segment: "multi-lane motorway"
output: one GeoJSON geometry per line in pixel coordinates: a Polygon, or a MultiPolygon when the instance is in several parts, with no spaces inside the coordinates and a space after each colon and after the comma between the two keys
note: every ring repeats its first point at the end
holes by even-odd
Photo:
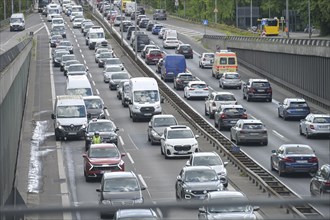
{"type": "MultiPolygon", "coordinates": [[[[99,94],[104,100],[108,108],[108,115],[120,129],[119,133],[120,137],[119,146],[120,150],[127,153],[125,160],[127,170],[132,170],[139,174],[140,181],[149,187],[144,193],[146,200],[161,201],[175,201],[174,184],[176,176],[187,160],[182,159],[166,160],[161,156],[159,146],[153,146],[148,143],[146,134],[147,122],[134,123],[130,120],[127,109],[123,108],[117,99],[115,92],[109,90],[108,85],[103,82],[102,69],[98,68],[94,60],[94,53],[85,46],[85,40],[79,29],[72,29],[72,25],[64,15],[67,22],[67,37],[74,45],[74,53],[79,61],[86,64],[89,68],[89,77],[92,82],[95,94],[99,94]]],[[[53,68],[49,62],[48,30],[50,26],[42,15],[34,14],[27,19],[27,27],[34,27],[38,30],[37,37],[36,79],[35,83],[38,91],[34,94],[40,110],[35,114],[42,114],[45,120],[44,135],[49,135],[48,141],[44,143],[42,149],[50,151],[49,155],[61,160],[57,165],[65,172],[65,176],[52,177],[53,181],[62,183],[64,177],[67,181],[69,197],[73,204],[97,204],[98,195],[94,190],[99,187],[99,182],[86,183],[83,176],[83,166],[82,155],[84,147],[83,141],[68,141],[55,143],[55,139],[52,135],[53,129],[50,114],[52,110],[51,102],[55,95],[64,94],[65,78],[58,68],[53,68]],[[57,153],[56,149],[60,149],[63,154],[63,158],[57,153]],[[54,85],[51,90],[50,83],[54,85]],[[40,28],[45,24],[45,29],[40,28]]],[[[236,97],[239,103],[246,108],[250,118],[258,118],[267,126],[269,137],[269,146],[239,146],[261,165],[270,170],[270,159],[271,150],[284,143],[301,143],[308,144],[314,148],[321,164],[330,163],[329,139],[307,139],[299,135],[297,121],[284,121],[277,117],[277,103],[292,95],[273,84],[273,99],[271,103],[243,101],[241,90],[230,90],[236,97]]],[[[170,19],[163,22],[169,27],[178,30],[180,40],[191,44],[196,54],[200,54],[206,50],[190,37],[201,35],[204,31],[202,27],[170,19]]],[[[280,178],[276,172],[272,173],[300,196],[309,196],[309,185],[310,175],[292,175],[280,178]]],[[[211,72],[207,69],[199,69],[198,64],[198,56],[194,56],[194,60],[187,60],[188,70],[200,79],[206,81],[209,86],[215,90],[222,91],[218,86],[218,81],[211,77],[211,72]]],[[[117,54],[122,60],[125,66],[132,76],[137,76],[140,71],[114,42],[113,46],[117,54]]],[[[192,219],[197,218],[197,210],[179,210],[170,213],[170,217],[192,219]]],[[[188,101],[190,106],[203,115],[204,111],[204,101],[198,100],[188,101]]],[[[165,113],[173,114],[178,118],[180,123],[187,124],[166,102],[163,106],[165,113]]],[[[258,78],[254,74],[240,66],[239,71],[244,81],[251,77],[258,78]]],[[[96,213],[86,213],[75,216],[79,219],[92,219],[99,218],[96,213]]],[[[199,141],[202,151],[214,150],[202,137],[199,141]]],[[[3,43],[4,36],[7,42],[16,34],[6,30],[1,34],[3,43]]],[[[51,176],[52,169],[50,165],[44,167],[43,176],[51,176]]],[[[330,215],[329,207],[319,206],[318,209],[326,216],[330,215]]],[[[150,34],[150,37],[155,44],[162,45],[161,40],[150,34]]],[[[251,198],[256,191],[248,189],[246,193],[251,198]]],[[[223,134],[229,137],[229,131],[222,131],[223,134]]],[[[180,90],[178,93],[184,101],[183,94],[180,90]]],[[[44,160],[43,164],[56,162],[44,160]]],[[[174,50],[164,50],[168,53],[174,53],[174,50]]],[[[213,119],[204,118],[213,124],[213,119]]],[[[232,180],[241,180],[233,175],[232,180]]],[[[45,178],[45,184],[52,181],[45,178]]],[[[36,188],[42,189],[42,185],[34,186],[36,188]]],[[[238,182],[234,182],[235,185],[244,185],[238,182]]],[[[66,193],[62,186],[61,192],[66,193]]],[[[236,170],[229,167],[228,170],[236,170]]],[[[172,87],[172,83],[167,84],[172,87]]]]}

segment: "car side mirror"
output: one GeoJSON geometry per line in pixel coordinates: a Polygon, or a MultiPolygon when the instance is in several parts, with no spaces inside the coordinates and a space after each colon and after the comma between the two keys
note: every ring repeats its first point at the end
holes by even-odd
{"type": "Polygon", "coordinates": [[[55,114],[52,113],[51,116],[52,119],[55,119],[56,118],[55,114]]]}
{"type": "Polygon", "coordinates": [[[253,209],[253,211],[259,211],[260,209],[260,207],[258,206],[254,206],[253,209]]]}
{"type": "Polygon", "coordinates": [[[141,190],[146,190],[147,188],[147,187],[143,185],[142,187],[141,185],[141,190]]]}
{"type": "Polygon", "coordinates": [[[101,192],[101,189],[96,189],[96,192],[101,192]]]}
{"type": "Polygon", "coordinates": [[[179,181],[183,181],[182,180],[181,176],[177,176],[177,180],[179,181]]]}
{"type": "Polygon", "coordinates": [[[149,122],[148,127],[151,128],[152,128],[152,126],[151,122],[149,122]]]}
{"type": "Polygon", "coordinates": [[[224,162],[224,166],[225,168],[228,164],[228,162],[224,162]]]}
{"type": "Polygon", "coordinates": [[[200,208],[198,209],[200,213],[206,213],[206,212],[205,208],[200,208]]]}
{"type": "Polygon", "coordinates": [[[270,151],[274,154],[276,154],[277,151],[275,150],[270,151]]]}
{"type": "Polygon", "coordinates": [[[83,154],[82,157],[85,158],[87,157],[87,154],[83,154]]]}
{"type": "Polygon", "coordinates": [[[91,117],[91,113],[88,113],[87,116],[88,119],[92,118],[91,117]]]}
{"type": "Polygon", "coordinates": [[[115,132],[119,131],[119,130],[118,126],[115,130],[115,132]]]}
{"type": "Polygon", "coordinates": [[[105,105],[103,108],[104,110],[108,108],[106,107],[105,105]]]}
{"type": "Polygon", "coordinates": [[[191,165],[189,159],[186,163],[186,166],[190,166],[191,165]]]}
{"type": "Polygon", "coordinates": [[[121,157],[127,156],[126,155],[126,153],[121,153],[121,157]]]}
{"type": "Polygon", "coordinates": [[[87,66],[86,69],[87,73],[89,70],[89,68],[87,66]]]}
{"type": "Polygon", "coordinates": [[[162,97],[161,98],[160,102],[163,103],[164,103],[165,99],[166,98],[162,97]]]}
{"type": "Polygon", "coordinates": [[[199,137],[199,135],[195,135],[195,138],[198,139],[199,137]]]}

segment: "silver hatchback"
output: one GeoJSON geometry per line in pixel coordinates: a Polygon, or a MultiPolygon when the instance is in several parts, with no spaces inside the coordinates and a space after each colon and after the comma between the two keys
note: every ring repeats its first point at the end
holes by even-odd
{"type": "Polygon", "coordinates": [[[241,89],[242,85],[242,83],[241,78],[239,73],[235,72],[225,72],[219,80],[219,87],[224,89],[227,88],[234,88],[241,89]]]}

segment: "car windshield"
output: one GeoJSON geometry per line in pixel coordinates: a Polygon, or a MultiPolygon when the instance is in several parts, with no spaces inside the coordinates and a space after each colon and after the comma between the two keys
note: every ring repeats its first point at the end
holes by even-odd
{"type": "Polygon", "coordinates": [[[235,97],[233,95],[229,94],[221,94],[223,95],[218,95],[215,97],[215,101],[236,101],[235,97]]]}
{"type": "Polygon", "coordinates": [[[87,109],[101,109],[103,108],[103,104],[101,100],[102,99],[84,99],[85,104],[87,109]]]}
{"type": "Polygon", "coordinates": [[[226,74],[225,77],[227,79],[239,79],[240,78],[239,74],[226,74]]]}
{"type": "Polygon", "coordinates": [[[141,103],[150,102],[152,102],[150,103],[159,101],[159,95],[157,90],[148,90],[144,91],[135,91],[134,94],[134,99],[135,101],[141,103]]]}
{"type": "Polygon", "coordinates": [[[196,166],[211,166],[222,165],[222,163],[221,159],[217,156],[195,156],[193,160],[193,164],[191,165],[196,166]]]}
{"type": "Polygon", "coordinates": [[[314,118],[313,122],[316,123],[330,123],[330,117],[318,117],[314,118]]]}
{"type": "Polygon", "coordinates": [[[243,129],[262,129],[264,127],[263,124],[259,123],[250,123],[252,124],[248,123],[250,124],[245,124],[243,125],[243,129]]]}
{"type": "Polygon", "coordinates": [[[288,154],[314,154],[313,150],[310,148],[299,146],[295,147],[287,147],[285,151],[287,155],[288,154]]]}
{"type": "Polygon", "coordinates": [[[92,90],[89,88],[78,88],[74,89],[67,89],[67,95],[75,95],[90,96],[92,95],[92,90]]]}
{"type": "Polygon", "coordinates": [[[66,64],[66,66],[69,66],[73,64],[79,64],[79,61],[73,60],[75,61],[68,61],[66,64]]]}
{"type": "Polygon", "coordinates": [[[104,33],[90,33],[90,36],[89,37],[93,39],[96,38],[104,38],[104,33]]]}
{"type": "Polygon", "coordinates": [[[128,74],[124,73],[120,73],[116,74],[112,74],[111,76],[111,79],[117,80],[120,79],[129,79],[129,78],[128,74]]]}
{"type": "Polygon", "coordinates": [[[214,54],[204,54],[204,58],[209,59],[213,59],[214,58],[214,54]]]}
{"type": "Polygon", "coordinates": [[[89,157],[92,158],[112,158],[116,157],[117,158],[121,156],[115,146],[111,148],[90,148],[89,153],[89,157]]]}
{"type": "MultiPolygon", "coordinates": [[[[252,206],[248,205],[236,206],[219,206],[213,205],[208,207],[208,211],[211,213],[229,213],[238,212],[251,213],[253,210],[252,206]]],[[[236,199],[230,198],[224,198],[229,201],[233,201],[237,200],[238,201],[242,201],[243,198],[234,198],[236,199]]],[[[215,200],[211,201],[214,202],[215,202],[215,200]]]]}
{"type": "Polygon", "coordinates": [[[72,71],[85,71],[85,69],[84,65],[73,65],[69,66],[68,70],[69,72],[72,71]]]}
{"type": "Polygon", "coordinates": [[[267,82],[254,82],[253,81],[252,86],[257,88],[260,87],[270,87],[270,84],[267,82]]]}
{"type": "Polygon", "coordinates": [[[110,60],[106,60],[106,64],[108,65],[108,64],[112,65],[117,64],[122,64],[120,60],[118,59],[108,59],[110,60]]]}
{"type": "Polygon", "coordinates": [[[207,85],[205,84],[191,84],[191,88],[200,89],[208,88],[207,87],[207,85]]]}
{"type": "Polygon", "coordinates": [[[290,102],[290,107],[308,107],[308,106],[306,102],[290,102]]]}
{"type": "Polygon", "coordinates": [[[183,80],[192,80],[195,78],[191,75],[180,75],[179,78],[183,80]]]}
{"type": "Polygon", "coordinates": [[[168,139],[183,139],[194,138],[194,136],[191,130],[179,130],[176,129],[168,131],[167,138],[168,139]]]}
{"type": "Polygon", "coordinates": [[[63,26],[54,26],[52,30],[53,31],[64,31],[65,29],[65,27],[63,26]]]}
{"type": "Polygon", "coordinates": [[[126,192],[139,191],[140,189],[136,179],[134,178],[113,178],[111,179],[105,179],[103,188],[104,187],[103,191],[106,192],[126,192]]]}
{"type": "Polygon", "coordinates": [[[22,22],[23,19],[21,18],[11,18],[10,21],[12,23],[18,23],[22,22]]]}
{"type": "Polygon", "coordinates": [[[218,179],[216,172],[213,170],[188,170],[190,171],[186,171],[185,176],[185,182],[204,182],[217,181],[218,179]]]}
{"type": "Polygon", "coordinates": [[[62,24],[65,22],[61,19],[55,19],[51,21],[53,22],[51,23],[56,24],[62,24]]]}
{"type": "Polygon", "coordinates": [[[62,56],[62,60],[64,61],[73,60],[76,58],[73,56],[62,56]]]}
{"type": "Polygon", "coordinates": [[[70,42],[66,41],[63,41],[59,43],[59,45],[64,46],[72,46],[70,42]]]}
{"type": "Polygon", "coordinates": [[[155,118],[154,121],[154,125],[152,126],[157,127],[166,127],[174,125],[177,125],[177,123],[175,119],[173,118],[167,117],[169,118],[165,117],[167,118],[155,118]]]}
{"type": "Polygon", "coordinates": [[[122,71],[122,67],[118,66],[109,66],[105,68],[105,72],[118,72],[122,71]]]}
{"type": "Polygon", "coordinates": [[[76,105],[78,106],[58,106],[57,109],[57,118],[81,118],[86,117],[86,115],[85,106],[81,105],[76,105]]]}
{"type": "Polygon", "coordinates": [[[88,128],[88,132],[97,132],[95,131],[102,132],[109,132],[114,131],[115,127],[113,123],[109,121],[107,122],[94,122],[89,124],[88,128]]]}
{"type": "Polygon", "coordinates": [[[101,53],[100,56],[100,58],[112,58],[112,56],[113,58],[112,53],[101,53]]]}

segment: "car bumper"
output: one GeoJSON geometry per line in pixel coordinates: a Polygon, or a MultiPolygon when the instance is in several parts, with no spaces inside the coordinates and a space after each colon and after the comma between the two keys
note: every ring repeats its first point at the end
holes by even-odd
{"type": "Polygon", "coordinates": [[[166,150],[166,155],[169,157],[189,157],[192,153],[197,152],[199,151],[198,146],[194,146],[196,147],[191,147],[190,150],[184,151],[178,151],[173,148],[175,147],[166,147],[165,152],[166,150]]]}
{"type": "Polygon", "coordinates": [[[259,142],[268,142],[268,140],[267,136],[246,136],[241,135],[237,136],[237,137],[240,143],[241,142],[246,142],[250,143],[259,142]]]}
{"type": "Polygon", "coordinates": [[[209,94],[210,93],[188,93],[187,96],[189,98],[207,98],[209,94]]]}
{"type": "Polygon", "coordinates": [[[330,131],[328,130],[308,130],[308,134],[311,135],[313,135],[318,136],[316,135],[323,136],[330,136],[330,131]]]}
{"type": "Polygon", "coordinates": [[[55,133],[56,137],[62,138],[71,137],[84,137],[85,133],[86,132],[82,129],[77,131],[70,131],[70,132],[59,128],[55,128],[55,133]]]}
{"type": "Polygon", "coordinates": [[[284,165],[283,172],[288,173],[313,173],[317,172],[318,168],[318,164],[305,164],[291,163],[287,163],[284,165]]]}
{"type": "Polygon", "coordinates": [[[258,99],[272,99],[272,94],[260,94],[250,93],[248,94],[249,98],[258,99]]]}
{"type": "Polygon", "coordinates": [[[227,127],[229,128],[235,125],[239,119],[232,119],[230,120],[221,120],[220,122],[220,126],[223,127],[227,127]]]}
{"type": "Polygon", "coordinates": [[[240,82],[235,82],[237,83],[231,82],[223,82],[223,86],[228,87],[238,87],[242,85],[242,83],[240,82]]]}
{"type": "Polygon", "coordinates": [[[143,118],[147,119],[150,118],[154,115],[162,114],[161,113],[161,111],[157,112],[159,111],[156,111],[151,113],[147,112],[149,113],[137,112],[132,112],[132,116],[135,118],[143,118]]]}

